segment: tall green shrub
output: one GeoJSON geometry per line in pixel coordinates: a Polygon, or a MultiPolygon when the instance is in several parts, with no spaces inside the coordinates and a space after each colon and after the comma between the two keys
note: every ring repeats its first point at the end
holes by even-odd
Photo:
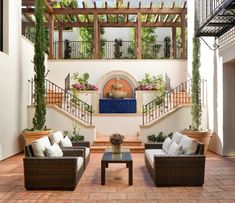
{"type": "Polygon", "coordinates": [[[193,41],[193,52],[192,71],[192,107],[191,111],[192,119],[192,126],[191,126],[193,130],[199,130],[199,129],[201,122],[201,115],[202,111],[201,102],[201,86],[200,81],[201,83],[200,72],[200,39],[196,36],[194,36],[193,41]]]}
{"type": "Polygon", "coordinates": [[[45,9],[44,0],[36,0],[35,16],[36,18],[36,29],[35,36],[34,53],[35,51],[34,58],[34,69],[35,73],[34,78],[34,88],[35,94],[34,94],[36,106],[35,109],[35,114],[33,120],[33,126],[34,130],[43,130],[46,119],[46,114],[45,93],[45,68],[44,63],[45,57],[44,53],[45,49],[45,40],[44,19],[44,11],[45,9]]]}

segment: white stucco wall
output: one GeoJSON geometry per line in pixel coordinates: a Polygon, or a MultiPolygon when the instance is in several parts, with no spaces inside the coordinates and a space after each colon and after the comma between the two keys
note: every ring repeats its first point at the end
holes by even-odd
{"type": "Polygon", "coordinates": [[[28,102],[28,79],[32,78],[33,66],[30,61],[33,59],[33,47],[26,40],[21,38],[21,1],[9,0],[4,0],[4,49],[5,53],[0,52],[0,65],[1,69],[0,80],[0,92],[1,96],[0,105],[0,127],[1,131],[0,138],[0,160],[4,159],[22,151],[23,149],[23,139],[20,134],[23,129],[27,127],[27,109],[26,109],[28,102]]]}
{"type": "MultiPolygon", "coordinates": [[[[170,112],[165,116],[163,118],[156,121],[152,124],[145,126],[140,126],[140,137],[142,141],[143,142],[147,142],[147,137],[148,135],[157,134],[162,131],[164,134],[168,134],[172,132],[176,132],[176,131],[180,132],[190,127],[188,126],[191,125],[191,106],[182,106],[175,110],[171,114],[170,112]]],[[[205,130],[207,123],[207,112],[206,108],[203,108],[202,117],[202,126],[205,130]]]]}
{"type": "MultiPolygon", "coordinates": [[[[77,118],[63,110],[58,107],[54,105],[47,105],[46,124],[46,126],[54,131],[69,131],[71,134],[73,131],[73,125],[77,125],[77,130],[79,130],[80,135],[84,135],[85,139],[85,141],[90,141],[91,143],[92,144],[96,136],[96,130],[94,126],[89,126],[85,125],[78,120],[77,118]]],[[[28,106],[28,126],[32,128],[32,119],[34,115],[35,110],[33,106],[28,106]]]]}
{"type": "Polygon", "coordinates": [[[182,82],[186,81],[187,67],[187,60],[68,60],[49,60],[48,63],[48,69],[51,71],[48,75],[48,79],[60,86],[64,88],[64,80],[69,73],[73,74],[73,73],[77,72],[80,74],[87,72],[90,76],[89,82],[95,84],[100,80],[100,78],[107,74],[111,71],[124,71],[130,74],[138,81],[144,79],[145,73],[149,73],[152,75],[163,74],[163,76],[168,75],[171,81],[172,88],[178,85],[182,82]]]}

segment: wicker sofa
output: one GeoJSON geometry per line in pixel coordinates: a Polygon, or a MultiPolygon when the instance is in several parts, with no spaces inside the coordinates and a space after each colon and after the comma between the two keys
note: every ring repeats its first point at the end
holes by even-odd
{"type": "Polygon", "coordinates": [[[205,155],[203,155],[204,151],[204,144],[198,143],[195,154],[189,155],[181,154],[183,155],[170,155],[162,150],[163,143],[146,143],[145,146],[145,162],[146,166],[152,177],[157,187],[158,186],[201,186],[204,184],[205,164],[205,155]]]}
{"type": "Polygon", "coordinates": [[[84,171],[84,150],[82,149],[73,150],[69,149],[63,149],[63,157],[36,157],[33,152],[32,145],[25,145],[25,157],[23,158],[24,172],[24,176],[25,188],[28,190],[51,189],[62,190],[74,190],[84,171]]]}
{"type": "MultiPolygon", "coordinates": [[[[70,147],[60,147],[63,149],[83,149],[85,154],[85,162],[84,167],[86,168],[90,160],[90,142],[88,141],[72,141],[72,146],[70,147]]],[[[55,132],[49,137],[52,144],[55,143],[59,144],[60,142],[64,137],[63,133],[60,131],[56,131],[58,132],[55,132]]]]}

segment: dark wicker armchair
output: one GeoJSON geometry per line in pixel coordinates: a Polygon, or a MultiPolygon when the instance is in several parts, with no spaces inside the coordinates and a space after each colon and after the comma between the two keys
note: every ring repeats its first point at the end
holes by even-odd
{"type": "Polygon", "coordinates": [[[32,146],[27,144],[25,147],[25,158],[23,159],[24,169],[24,176],[25,188],[28,190],[49,189],[64,190],[74,190],[84,171],[84,165],[79,166],[78,161],[78,157],[82,157],[84,161],[84,150],[80,149],[76,150],[67,149],[63,149],[63,157],[35,157],[33,153],[32,146]]]}
{"type": "MultiPolygon", "coordinates": [[[[166,155],[154,155],[154,162],[152,166],[145,154],[145,163],[157,187],[158,186],[201,186],[204,184],[205,164],[205,156],[203,155],[204,149],[204,144],[199,143],[197,150],[195,155],[180,155],[176,156],[166,155]]],[[[155,144],[145,144],[145,149],[162,149],[162,143],[157,143],[155,144]]]]}
{"type": "MultiPolygon", "coordinates": [[[[74,146],[70,147],[60,147],[63,149],[83,149],[85,154],[85,162],[84,167],[86,168],[89,162],[90,158],[90,142],[88,141],[72,141],[72,145],[74,146]]],[[[58,131],[54,133],[49,137],[49,138],[52,144],[55,142],[55,143],[59,144],[59,141],[64,138],[64,133],[63,135],[62,131],[58,131]],[[52,140],[54,139],[56,138],[56,142],[52,140]]]]}

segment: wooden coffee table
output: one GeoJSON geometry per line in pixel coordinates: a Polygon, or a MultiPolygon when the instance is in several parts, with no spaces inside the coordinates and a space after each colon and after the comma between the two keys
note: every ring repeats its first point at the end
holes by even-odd
{"type": "Polygon", "coordinates": [[[129,185],[132,185],[133,183],[133,162],[131,154],[129,150],[130,149],[122,149],[121,153],[119,154],[113,154],[110,149],[106,149],[103,155],[101,162],[101,184],[104,185],[105,185],[105,169],[108,168],[108,164],[111,163],[126,163],[126,166],[129,170],[129,185]]]}

